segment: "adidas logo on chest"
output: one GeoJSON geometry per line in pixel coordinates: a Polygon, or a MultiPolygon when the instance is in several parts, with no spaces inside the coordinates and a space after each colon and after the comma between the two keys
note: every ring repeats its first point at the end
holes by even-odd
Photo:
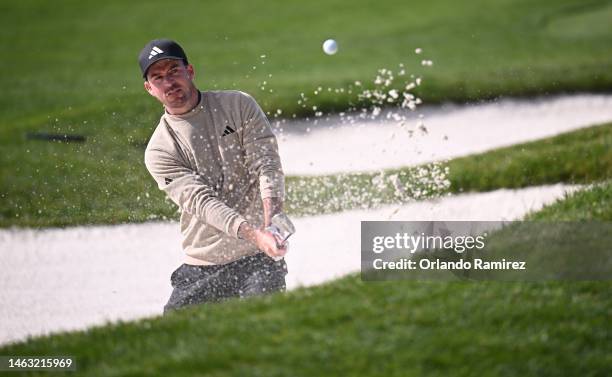
{"type": "Polygon", "coordinates": [[[236,131],[229,126],[226,126],[222,136],[222,137],[226,136],[235,132],[236,131]]]}

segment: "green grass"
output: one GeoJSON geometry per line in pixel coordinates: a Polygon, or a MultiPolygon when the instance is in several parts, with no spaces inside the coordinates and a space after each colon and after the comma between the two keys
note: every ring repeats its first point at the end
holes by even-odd
{"type": "Polygon", "coordinates": [[[600,181],[612,177],[612,123],[601,125],[562,134],[554,137],[498,149],[484,153],[455,159],[449,162],[451,188],[452,192],[471,191],[486,191],[502,187],[515,188],[562,182],[582,184],[600,181]]]}
{"type": "MultiPolygon", "coordinates": [[[[4,28],[0,41],[10,48],[10,58],[1,60],[0,118],[0,226],[51,226],[144,221],[153,218],[175,218],[175,209],[154,186],[143,165],[143,149],[161,113],[160,105],[143,90],[136,60],[140,48],[151,38],[167,35],[182,42],[197,70],[197,82],[202,89],[240,89],[252,93],[267,112],[282,108],[284,116],[312,114],[312,104],[324,110],[344,109],[355,100],[355,92],[313,94],[314,88],[347,88],[357,80],[370,87],[377,70],[384,67],[396,71],[401,62],[408,72],[424,78],[418,93],[427,102],[476,100],[504,95],[527,95],[577,91],[608,91],[612,86],[612,36],[604,26],[612,10],[611,1],[496,1],[475,0],[459,5],[449,0],[409,3],[401,1],[251,2],[243,0],[229,3],[184,1],[179,6],[157,1],[143,3],[115,1],[96,2],[27,0],[0,4],[0,19],[4,28]],[[27,140],[26,133],[39,131],[84,134],[88,142],[78,145],[27,140]],[[332,57],[322,54],[321,43],[327,37],[337,38],[341,51],[332,57]],[[302,91],[309,99],[306,109],[297,102],[302,91]],[[433,59],[433,67],[421,67],[420,59],[433,59]],[[422,56],[414,53],[416,46],[424,49],[422,56]]],[[[293,213],[311,213],[302,203],[291,206],[293,213]]],[[[349,206],[332,204],[329,211],[349,206]]],[[[381,202],[376,196],[365,204],[381,202]]]]}
{"type": "MultiPolygon", "coordinates": [[[[608,320],[612,309],[612,296],[609,282],[551,282],[529,283],[489,282],[428,282],[400,281],[369,283],[361,281],[355,274],[324,285],[243,301],[234,299],[218,304],[188,308],[165,317],[109,325],[84,331],[36,338],[22,343],[0,347],[1,355],[71,355],[76,357],[78,370],[68,375],[105,376],[183,376],[198,375],[221,376],[488,376],[606,376],[612,364],[612,337],[608,320]]],[[[555,213],[565,211],[567,201],[583,210],[569,210],[564,219],[576,221],[589,219],[602,220],[607,218],[588,204],[595,197],[602,206],[610,207],[612,187],[609,183],[599,189],[580,193],[548,207],[534,216],[542,220],[557,220],[555,213]]]]}
{"type": "Polygon", "coordinates": [[[562,201],[553,206],[546,207],[540,211],[530,214],[526,219],[531,220],[564,221],[572,221],[573,219],[588,220],[612,221],[612,181],[608,181],[593,185],[589,190],[570,195],[562,201]]]}
{"type": "MultiPolygon", "coordinates": [[[[460,5],[450,0],[408,3],[399,0],[372,2],[343,0],[304,2],[236,1],[229,4],[207,1],[183,1],[180,6],[168,6],[166,2],[154,1],[144,3],[119,1],[87,2],[68,0],[51,3],[40,0],[3,3],[0,18],[5,28],[0,40],[11,47],[11,58],[0,63],[3,70],[1,103],[3,109],[2,122],[18,129],[27,120],[37,120],[42,127],[49,114],[54,119],[70,107],[76,110],[96,106],[118,109],[140,126],[148,126],[141,110],[154,111],[154,102],[144,94],[136,60],[139,51],[149,39],[162,36],[175,38],[183,44],[196,68],[198,84],[206,88],[239,88],[253,93],[269,111],[281,107],[286,114],[305,111],[297,103],[300,91],[309,94],[318,86],[337,88],[359,80],[370,83],[378,68],[396,69],[399,63],[405,63],[409,72],[424,76],[423,97],[428,101],[482,99],[500,95],[543,94],[562,91],[609,90],[612,83],[612,36],[604,25],[612,12],[612,2],[603,0],[577,1],[549,1],[506,0],[493,3],[483,0],[473,0],[460,5]],[[340,51],[334,57],[325,56],[321,50],[322,40],[331,37],[338,39],[340,51]],[[420,59],[433,59],[434,67],[422,68],[420,59]],[[414,55],[417,47],[425,49],[422,55],[414,55]],[[267,81],[266,90],[260,90],[262,81],[267,81]],[[185,22],[185,16],[194,18],[194,22],[185,22]]],[[[322,108],[345,107],[350,96],[311,97],[322,108]]]]}

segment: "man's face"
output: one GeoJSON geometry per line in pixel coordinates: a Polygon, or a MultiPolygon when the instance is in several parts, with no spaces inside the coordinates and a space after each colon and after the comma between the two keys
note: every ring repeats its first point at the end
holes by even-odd
{"type": "Polygon", "coordinates": [[[183,60],[171,59],[163,59],[153,64],[147,71],[147,81],[144,82],[145,89],[162,103],[170,113],[180,113],[182,110],[187,111],[190,109],[185,109],[189,104],[192,97],[197,91],[192,81],[194,76],[194,71],[191,65],[185,66],[183,60]]]}

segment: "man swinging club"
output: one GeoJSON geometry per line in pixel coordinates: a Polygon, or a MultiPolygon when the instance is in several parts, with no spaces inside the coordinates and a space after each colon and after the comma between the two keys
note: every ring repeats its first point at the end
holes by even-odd
{"type": "Polygon", "coordinates": [[[240,91],[199,91],[194,83],[195,72],[184,51],[176,42],[164,38],[150,41],[140,52],[139,61],[146,91],[163,104],[165,110],[145,150],[145,165],[157,184],[180,209],[180,226],[183,237],[184,263],[172,273],[171,280],[173,291],[163,313],[188,305],[216,301],[231,297],[245,297],[286,290],[285,278],[287,267],[283,257],[287,250],[284,242],[276,233],[266,230],[275,214],[281,214],[285,192],[283,173],[276,139],[264,113],[252,97],[240,91]]]}

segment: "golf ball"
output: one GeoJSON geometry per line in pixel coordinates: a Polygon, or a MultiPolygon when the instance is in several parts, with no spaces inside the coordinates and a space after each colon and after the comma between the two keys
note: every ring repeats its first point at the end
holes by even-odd
{"type": "Polygon", "coordinates": [[[331,55],[335,54],[338,50],[338,46],[336,41],[332,39],[328,39],[324,41],[323,46],[323,50],[326,54],[331,55]]]}

